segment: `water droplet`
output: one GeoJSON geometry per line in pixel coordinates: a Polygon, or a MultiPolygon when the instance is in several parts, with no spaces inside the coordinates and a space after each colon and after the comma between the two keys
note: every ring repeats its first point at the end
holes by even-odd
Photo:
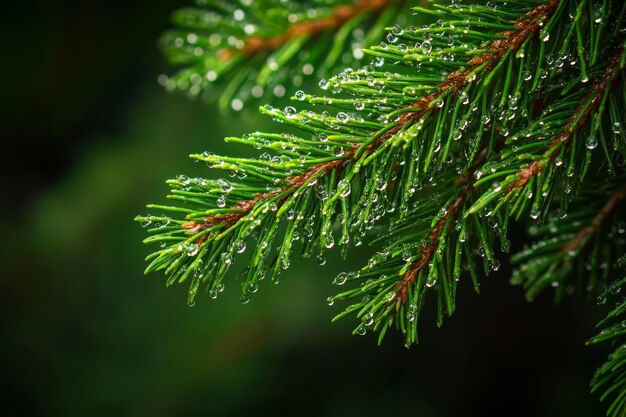
{"type": "Polygon", "coordinates": [[[499,260],[498,259],[494,259],[490,262],[490,266],[491,270],[495,272],[499,270],[501,265],[499,260]]]}
{"type": "Polygon", "coordinates": [[[596,148],[598,143],[598,141],[595,135],[591,135],[587,137],[585,141],[585,146],[588,148],[586,149],[592,150],[596,148]]]}
{"type": "Polygon", "coordinates": [[[598,3],[594,5],[594,14],[595,18],[594,21],[596,24],[600,24],[602,22],[602,18],[603,8],[602,4],[598,3]]]}
{"type": "Polygon", "coordinates": [[[417,305],[413,303],[409,304],[407,312],[407,320],[410,322],[412,322],[416,320],[417,316],[417,305]]]}
{"type": "Polygon", "coordinates": [[[290,118],[294,118],[295,117],[297,112],[295,108],[292,106],[286,106],[284,109],[284,113],[286,117],[290,118]]]}
{"type": "Polygon", "coordinates": [[[348,278],[348,274],[344,272],[339,274],[338,274],[333,281],[333,284],[338,285],[344,285],[346,282],[348,278]]]}
{"type": "Polygon", "coordinates": [[[387,188],[388,184],[383,178],[379,177],[376,180],[376,189],[379,191],[383,191],[387,188]]]}
{"type": "Polygon", "coordinates": [[[617,135],[621,134],[622,133],[621,124],[620,122],[614,122],[613,125],[613,133],[617,135]]]}
{"type": "Polygon", "coordinates": [[[509,252],[511,243],[509,239],[503,238],[501,241],[501,249],[504,253],[508,253],[509,252]]]}
{"type": "Polygon", "coordinates": [[[322,255],[318,255],[316,258],[317,263],[320,265],[325,265],[326,263],[326,258],[322,255]]]}
{"type": "Polygon", "coordinates": [[[222,178],[221,178],[217,180],[218,187],[219,186],[223,192],[227,193],[233,190],[233,186],[229,181],[222,178]]]}
{"type": "Polygon", "coordinates": [[[462,104],[467,105],[469,102],[469,98],[468,94],[464,91],[460,91],[458,94],[459,99],[461,100],[462,104]]]}
{"type": "Polygon", "coordinates": [[[356,331],[358,335],[362,336],[366,334],[366,328],[362,323],[357,329],[356,331]]]}
{"type": "Polygon", "coordinates": [[[340,123],[346,123],[348,120],[349,122],[349,116],[344,112],[339,112],[336,117],[338,121],[342,122],[340,123]]]}
{"type": "Polygon", "coordinates": [[[235,244],[235,248],[236,252],[241,254],[242,253],[246,250],[246,245],[245,241],[241,240],[237,240],[235,244]]]}
{"type": "Polygon", "coordinates": [[[225,252],[221,254],[221,258],[223,262],[227,265],[230,265],[233,261],[233,259],[229,252],[225,252]]]}
{"type": "Polygon", "coordinates": [[[374,322],[374,316],[372,312],[367,312],[364,316],[362,321],[365,326],[371,326],[374,322]]]}
{"type": "Polygon", "coordinates": [[[189,244],[185,249],[187,252],[187,256],[192,257],[196,255],[199,251],[199,245],[195,244],[191,243],[193,244],[189,244]]]}
{"type": "MultiPolygon", "coordinates": [[[[398,37],[392,33],[388,33],[386,37],[386,40],[390,43],[395,43],[398,39],[398,37]]],[[[385,47],[386,49],[386,45],[385,43],[385,47]]],[[[382,48],[382,45],[381,46],[382,48]]]]}
{"type": "Polygon", "coordinates": [[[351,193],[351,186],[349,180],[345,178],[343,178],[343,179],[339,181],[337,188],[340,198],[344,199],[345,198],[351,193]]]}
{"type": "Polygon", "coordinates": [[[306,97],[305,93],[301,90],[297,90],[295,94],[295,98],[301,101],[304,101],[306,97]]]}
{"type": "Polygon", "coordinates": [[[243,304],[247,304],[249,301],[249,296],[245,295],[247,294],[242,294],[240,298],[241,303],[243,304]]]}

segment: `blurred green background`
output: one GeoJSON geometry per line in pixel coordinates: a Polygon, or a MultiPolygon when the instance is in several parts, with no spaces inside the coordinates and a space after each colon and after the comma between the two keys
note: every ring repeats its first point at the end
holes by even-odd
{"type": "Polygon", "coordinates": [[[457,313],[437,330],[431,305],[422,322],[421,344],[407,351],[397,335],[390,335],[382,347],[376,347],[374,338],[350,336],[352,322],[329,323],[339,308],[326,306],[326,297],[336,291],[329,283],[336,273],[365,263],[365,252],[352,251],[346,263],[334,255],[323,268],[306,260],[283,275],[279,286],[265,285],[247,306],[239,303],[238,283],[233,282],[216,302],[202,297],[192,309],[186,305],[186,287],[165,288],[161,275],[143,276],[144,258],[151,250],[141,243],[145,233],[132,219],[149,202],[163,202],[167,190],[163,180],[179,174],[206,175],[206,168],[187,159],[188,153],[205,151],[235,153],[242,150],[222,142],[221,138],[271,126],[252,110],[222,117],[211,105],[167,94],[156,85],[157,75],[169,71],[156,46],[156,39],[168,26],[169,12],[188,3],[184,0],[166,2],[56,1],[10,4],[2,14],[3,47],[2,106],[2,237],[0,249],[0,354],[3,416],[256,416],[265,415],[356,416],[406,415],[419,416],[602,416],[603,406],[589,393],[588,382],[607,352],[583,346],[601,313],[596,306],[574,297],[555,307],[548,293],[530,305],[524,301],[521,289],[508,286],[507,267],[483,282],[481,294],[475,295],[466,281],[459,297],[457,313]]]}

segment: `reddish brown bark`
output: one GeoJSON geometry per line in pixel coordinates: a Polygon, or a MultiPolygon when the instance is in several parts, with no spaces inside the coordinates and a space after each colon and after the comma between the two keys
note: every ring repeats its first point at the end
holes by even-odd
{"type": "Polygon", "coordinates": [[[621,61],[623,54],[622,50],[614,56],[607,67],[603,76],[596,82],[592,85],[591,90],[588,94],[582,101],[579,107],[570,118],[563,131],[552,140],[547,152],[547,156],[536,160],[521,169],[514,182],[508,185],[507,190],[511,190],[525,186],[533,176],[543,171],[558,155],[562,146],[569,146],[574,135],[584,127],[591,115],[601,103],[608,86],[616,81],[621,75],[623,71],[616,71],[621,61]]]}
{"type": "Polygon", "coordinates": [[[334,9],[332,14],[316,19],[309,20],[296,23],[289,26],[285,32],[271,38],[264,38],[256,36],[252,36],[246,39],[243,48],[239,49],[223,49],[218,52],[218,58],[225,60],[232,58],[235,54],[242,54],[249,57],[255,56],[262,51],[278,49],[292,39],[307,36],[315,36],[325,31],[338,29],[346,23],[350,19],[362,13],[369,11],[379,10],[394,2],[394,0],[361,0],[352,6],[341,6],[334,9]]]}
{"type": "Polygon", "coordinates": [[[565,254],[574,251],[590,237],[599,231],[603,223],[609,216],[620,204],[626,196],[626,184],[616,190],[605,203],[598,213],[592,220],[589,225],[580,230],[578,234],[564,246],[562,250],[565,254]]]}

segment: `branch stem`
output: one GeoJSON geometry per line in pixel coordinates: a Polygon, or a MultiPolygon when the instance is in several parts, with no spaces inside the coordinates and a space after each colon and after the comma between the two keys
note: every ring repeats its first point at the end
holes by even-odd
{"type": "Polygon", "coordinates": [[[315,19],[307,20],[295,23],[291,25],[282,33],[270,38],[265,38],[257,36],[252,36],[245,40],[244,46],[240,49],[223,49],[218,52],[218,58],[225,60],[231,59],[235,55],[240,54],[249,57],[255,56],[262,51],[271,50],[277,50],[291,40],[302,37],[314,37],[325,31],[332,30],[337,30],[353,17],[366,12],[380,10],[397,0],[360,0],[351,6],[344,6],[336,7],[330,15],[325,16],[315,19]]]}
{"type": "Polygon", "coordinates": [[[461,187],[456,197],[446,209],[444,216],[436,223],[429,236],[429,242],[422,246],[420,258],[414,262],[406,273],[401,281],[397,284],[395,296],[392,300],[398,300],[403,304],[407,302],[409,286],[416,281],[419,273],[422,269],[427,268],[439,244],[440,240],[444,235],[448,223],[455,220],[471,189],[474,181],[474,174],[484,163],[486,159],[488,150],[485,146],[476,156],[471,166],[464,174],[460,176],[455,184],[461,187]]]}
{"type": "Polygon", "coordinates": [[[563,247],[562,252],[566,253],[570,253],[577,250],[580,246],[585,244],[588,238],[597,233],[601,229],[602,225],[612,212],[617,209],[622,201],[626,196],[626,184],[618,188],[608,199],[597,214],[591,221],[589,225],[580,230],[578,234],[563,247]]]}
{"type": "Polygon", "coordinates": [[[576,110],[569,119],[563,131],[552,140],[545,154],[540,158],[535,160],[521,169],[517,175],[517,179],[507,186],[508,191],[521,188],[527,184],[532,177],[545,170],[557,157],[563,147],[569,146],[575,134],[581,130],[590,119],[592,114],[600,105],[604,97],[609,86],[617,81],[624,71],[618,70],[622,62],[624,53],[623,47],[619,52],[614,55],[601,78],[593,84],[590,91],[576,110]]]}
{"type": "MultiPolygon", "coordinates": [[[[363,144],[353,144],[352,148],[344,153],[342,158],[313,166],[301,174],[291,178],[288,185],[270,192],[258,194],[252,199],[239,202],[231,208],[238,212],[217,215],[205,218],[203,222],[191,221],[183,224],[182,227],[191,233],[197,233],[209,227],[221,224],[227,229],[250,212],[258,202],[274,197],[282,193],[294,191],[299,188],[315,175],[341,169],[345,166],[346,161],[355,161],[364,153],[371,153],[405,127],[413,124],[419,121],[429,113],[439,111],[440,107],[433,104],[444,97],[453,96],[460,89],[476,80],[478,71],[485,69],[493,69],[506,54],[516,51],[530,36],[539,31],[544,21],[550,17],[558,7],[560,0],[550,0],[545,4],[541,5],[528,12],[526,16],[515,23],[516,29],[499,33],[504,38],[492,41],[484,54],[472,58],[467,69],[451,72],[437,87],[436,91],[423,97],[405,109],[406,111],[399,116],[391,127],[386,127],[384,133],[377,132],[373,134],[378,138],[373,141],[368,141],[363,144]]],[[[358,7],[371,6],[382,1],[362,1],[358,7]]],[[[463,197],[458,203],[460,207],[468,191],[464,186],[463,197]]]]}

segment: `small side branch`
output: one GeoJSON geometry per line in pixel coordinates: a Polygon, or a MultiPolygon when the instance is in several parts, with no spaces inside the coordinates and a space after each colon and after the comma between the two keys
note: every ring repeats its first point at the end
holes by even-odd
{"type": "Polygon", "coordinates": [[[449,222],[454,221],[458,215],[472,187],[474,180],[474,173],[484,164],[487,154],[487,149],[483,148],[478,154],[470,167],[457,181],[456,185],[461,186],[459,192],[454,200],[446,209],[445,215],[437,222],[430,234],[428,243],[422,246],[420,258],[413,263],[397,286],[395,296],[392,300],[399,300],[402,304],[406,303],[408,296],[409,288],[416,280],[420,271],[428,267],[442,237],[447,229],[446,226],[449,222]]]}
{"type": "Polygon", "coordinates": [[[578,234],[563,247],[562,252],[569,253],[576,250],[587,242],[588,238],[599,232],[603,224],[612,212],[616,210],[622,201],[626,196],[626,185],[623,185],[614,192],[606,202],[595,217],[592,220],[589,225],[580,230],[578,234]]]}
{"type": "Polygon", "coordinates": [[[530,180],[534,176],[546,169],[556,158],[559,155],[561,148],[569,146],[575,134],[583,128],[589,120],[591,116],[601,103],[608,87],[619,79],[624,71],[619,70],[623,57],[624,51],[623,48],[620,52],[613,56],[602,77],[592,85],[591,90],[574,113],[569,119],[563,131],[552,140],[544,157],[536,160],[521,169],[516,178],[512,183],[508,185],[508,191],[524,187],[530,180]]]}
{"type": "Polygon", "coordinates": [[[252,36],[246,40],[242,49],[223,49],[218,52],[218,58],[225,60],[231,59],[234,55],[241,54],[248,57],[254,56],[263,51],[278,49],[293,39],[306,36],[314,37],[325,31],[332,30],[336,30],[342,26],[350,19],[364,12],[380,10],[394,2],[394,0],[361,0],[352,6],[342,6],[335,8],[330,15],[315,19],[295,23],[289,26],[285,32],[270,38],[265,38],[256,36],[252,36]]]}

